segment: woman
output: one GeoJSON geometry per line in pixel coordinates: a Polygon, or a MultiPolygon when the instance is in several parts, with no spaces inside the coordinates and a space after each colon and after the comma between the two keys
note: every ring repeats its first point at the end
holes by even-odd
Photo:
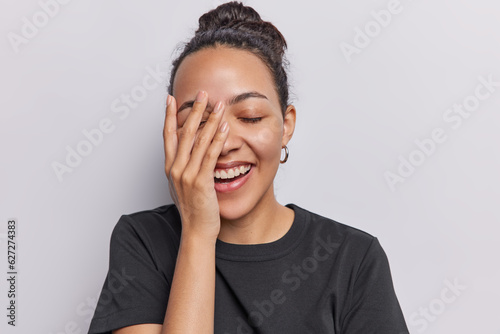
{"type": "Polygon", "coordinates": [[[384,333],[408,333],[394,290],[387,259],[376,238],[358,230],[309,212],[293,204],[283,206],[275,199],[273,181],[280,163],[288,159],[287,145],[295,129],[296,108],[288,103],[288,84],[284,63],[285,39],[271,23],[262,21],[256,10],[231,1],[200,17],[199,28],[178,59],[173,62],[164,130],[166,172],[174,204],[121,217],[112,234],[110,268],[89,333],[143,334],[176,333],[384,333]]]}

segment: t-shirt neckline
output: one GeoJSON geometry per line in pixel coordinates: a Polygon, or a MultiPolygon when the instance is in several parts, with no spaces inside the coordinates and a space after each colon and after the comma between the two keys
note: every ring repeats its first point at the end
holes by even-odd
{"type": "Polygon", "coordinates": [[[259,244],[231,244],[217,239],[216,244],[216,257],[223,260],[234,261],[263,261],[276,259],[284,256],[289,253],[297,246],[304,235],[307,225],[309,224],[308,217],[303,209],[294,204],[287,204],[286,207],[291,208],[295,213],[293,222],[288,231],[279,239],[269,243],[259,244]]]}

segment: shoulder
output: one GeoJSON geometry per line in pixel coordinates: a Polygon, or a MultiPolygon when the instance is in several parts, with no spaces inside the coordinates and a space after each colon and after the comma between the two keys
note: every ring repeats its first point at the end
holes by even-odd
{"type": "Polygon", "coordinates": [[[122,215],[116,224],[111,235],[110,246],[111,253],[115,253],[125,250],[129,253],[133,248],[137,251],[141,249],[150,256],[154,258],[160,258],[168,253],[175,256],[180,242],[181,228],[181,223],[179,214],[175,205],[171,204],[158,207],[154,209],[145,210],[129,214],[122,215]]]}
{"type": "Polygon", "coordinates": [[[308,233],[310,235],[329,235],[338,242],[345,243],[356,243],[354,244],[369,246],[376,238],[376,237],[364,231],[349,225],[307,210],[294,204],[286,205],[293,209],[297,215],[301,216],[306,220],[308,233]]]}
{"type": "Polygon", "coordinates": [[[313,236],[323,247],[321,251],[314,254],[318,260],[331,261],[326,277],[335,279],[335,289],[332,294],[337,306],[340,332],[359,333],[408,333],[402,312],[394,290],[388,258],[376,237],[359,229],[299,208],[303,214],[309,219],[307,234],[313,236]]]}
{"type": "Polygon", "coordinates": [[[320,245],[331,253],[337,261],[345,261],[351,265],[356,267],[368,259],[378,259],[383,260],[386,256],[377,238],[369,233],[349,225],[307,210],[293,204],[286,205],[293,209],[298,217],[306,221],[306,227],[303,241],[311,247],[316,247],[320,245]]]}
{"type": "Polygon", "coordinates": [[[105,279],[104,285],[90,326],[89,333],[111,333],[111,329],[142,323],[162,323],[165,313],[166,305],[164,301],[168,300],[170,286],[172,281],[179,241],[178,236],[180,232],[180,221],[177,210],[174,205],[166,205],[153,209],[122,215],[113,230],[111,237],[108,274],[105,279]]]}
{"type": "Polygon", "coordinates": [[[181,224],[179,214],[175,205],[171,204],[158,207],[154,209],[140,211],[122,215],[116,224],[113,230],[113,235],[128,234],[135,234],[139,236],[145,234],[163,233],[168,231],[173,232],[180,231],[181,224]]]}

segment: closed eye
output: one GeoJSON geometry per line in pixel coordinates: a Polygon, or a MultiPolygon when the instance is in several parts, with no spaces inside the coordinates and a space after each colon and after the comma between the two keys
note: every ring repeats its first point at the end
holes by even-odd
{"type": "Polygon", "coordinates": [[[200,120],[199,128],[203,127],[207,122],[211,112],[205,112],[203,116],[201,122],[200,120]]]}
{"type": "Polygon", "coordinates": [[[262,120],[262,117],[255,117],[253,118],[240,118],[243,122],[250,123],[256,123],[262,120]]]}

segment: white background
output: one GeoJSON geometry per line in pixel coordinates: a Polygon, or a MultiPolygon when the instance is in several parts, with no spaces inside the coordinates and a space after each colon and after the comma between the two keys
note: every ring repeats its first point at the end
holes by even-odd
{"type": "MultiPolygon", "coordinates": [[[[385,27],[376,22],[372,11],[387,10],[390,1],[259,1],[247,1],[282,31],[288,42],[293,101],[298,110],[297,129],[290,145],[290,160],[280,168],[275,184],[279,201],[284,204],[291,202],[377,236],[388,255],[399,300],[412,333],[500,333],[499,203],[500,199],[500,86],[478,89],[489,96],[479,101],[473,97],[481,77],[500,83],[500,4],[493,0],[401,0],[385,27]],[[384,173],[398,173],[400,159],[421,158],[416,140],[424,141],[439,127],[446,139],[420,161],[418,166],[391,189],[384,173]],[[456,129],[442,118],[450,107],[467,102],[473,110],[456,129]],[[347,44],[358,48],[349,58],[340,49],[347,44]],[[372,36],[363,42],[358,31],[367,28],[372,36]],[[460,289],[450,290],[448,284],[460,285],[460,289]]],[[[167,83],[163,82],[127,113],[113,111],[111,104],[123,94],[138,93],[149,69],[161,68],[166,76],[176,45],[192,36],[199,16],[216,5],[218,1],[73,1],[60,5],[53,17],[48,17],[37,0],[1,0],[1,55],[0,169],[1,269],[7,271],[6,247],[7,219],[18,219],[18,270],[17,327],[7,326],[7,279],[0,279],[1,333],[86,333],[107,269],[110,233],[120,215],[171,203],[163,170],[162,130],[167,83]],[[74,150],[85,138],[82,131],[96,129],[104,118],[114,127],[71,172],[64,173],[59,181],[53,167],[54,162],[66,164],[67,146],[74,150]],[[16,35],[21,39],[26,21],[35,21],[39,29],[15,48],[8,38],[16,35]]]]}

